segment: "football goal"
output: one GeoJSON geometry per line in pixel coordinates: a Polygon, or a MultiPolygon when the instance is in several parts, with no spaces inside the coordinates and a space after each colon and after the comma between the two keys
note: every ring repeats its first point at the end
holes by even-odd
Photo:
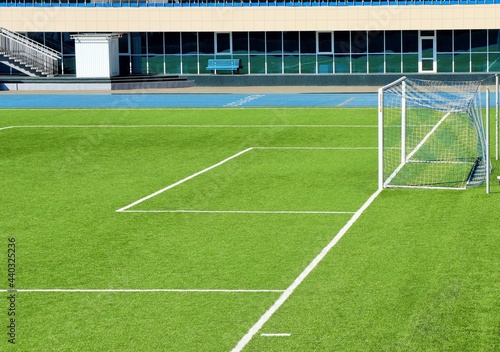
{"type": "Polygon", "coordinates": [[[459,189],[482,184],[489,175],[490,167],[482,118],[479,88],[481,81],[463,81],[451,82],[411,79],[404,77],[379,89],[379,188],[396,187],[419,188],[459,189]]]}

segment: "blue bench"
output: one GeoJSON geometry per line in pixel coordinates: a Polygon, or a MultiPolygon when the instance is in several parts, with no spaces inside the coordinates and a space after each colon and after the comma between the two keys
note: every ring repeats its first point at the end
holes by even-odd
{"type": "Polygon", "coordinates": [[[238,73],[239,69],[242,68],[241,61],[241,59],[209,59],[208,64],[206,68],[207,71],[212,71],[216,74],[218,69],[219,70],[223,70],[230,71],[234,74],[235,72],[238,73]]]}

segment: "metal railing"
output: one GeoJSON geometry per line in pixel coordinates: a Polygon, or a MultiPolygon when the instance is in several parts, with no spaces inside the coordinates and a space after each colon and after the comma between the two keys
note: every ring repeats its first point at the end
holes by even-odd
{"type": "Polygon", "coordinates": [[[53,76],[58,73],[58,62],[61,57],[58,52],[47,47],[20,34],[0,28],[0,54],[1,54],[18,63],[32,69],[42,75],[53,76]]]}

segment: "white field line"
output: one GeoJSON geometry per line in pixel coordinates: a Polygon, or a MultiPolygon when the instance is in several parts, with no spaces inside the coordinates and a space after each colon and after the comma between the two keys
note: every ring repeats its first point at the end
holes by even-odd
{"type": "Polygon", "coordinates": [[[156,196],[183,183],[198,176],[219,166],[247,152],[253,149],[252,148],[248,148],[235,154],[213,165],[191,175],[177,182],[155,192],[132,203],[126,206],[115,211],[117,212],[122,212],[140,203],[156,196]]]}
{"type": "Polygon", "coordinates": [[[15,126],[9,126],[9,128],[377,128],[377,125],[307,125],[299,124],[277,125],[181,125],[169,124],[167,125],[37,125],[15,126]]]}
{"type": "Polygon", "coordinates": [[[456,161],[436,160],[428,160],[430,161],[422,160],[409,160],[408,163],[416,163],[435,164],[453,164],[466,165],[470,164],[472,165],[476,164],[473,162],[460,161],[456,161]]]}
{"type": "Polygon", "coordinates": [[[179,210],[123,210],[119,212],[132,213],[209,213],[232,214],[321,214],[353,214],[356,212],[342,211],[270,211],[248,210],[183,210],[177,209],[179,210]]]}
{"type": "Polygon", "coordinates": [[[265,95],[250,95],[236,101],[225,104],[223,107],[236,107],[240,106],[257,99],[264,96],[265,95]]]}
{"type": "Polygon", "coordinates": [[[336,235],[322,250],[293,282],[281,295],[278,299],[259,319],[241,339],[233,349],[232,352],[238,352],[242,350],[260,330],[263,326],[284,303],[292,294],[295,290],[321,261],[326,255],[340,240],[345,234],[377,197],[381,192],[381,188],[369,197],[369,198],[336,235]]]}
{"type": "Polygon", "coordinates": [[[14,293],[17,292],[31,292],[33,293],[37,292],[54,293],[140,293],[155,292],[188,293],[281,293],[285,290],[261,289],[70,289],[50,288],[45,289],[1,289],[0,292],[14,293]]]}
{"type": "Polygon", "coordinates": [[[272,146],[270,147],[252,147],[253,149],[272,150],[343,150],[347,151],[356,150],[378,150],[378,147],[306,147],[296,146],[298,147],[292,146],[272,146]]]}
{"type": "Polygon", "coordinates": [[[355,98],[353,97],[350,98],[342,102],[335,106],[338,107],[339,107],[353,100],[355,98]]]}
{"type": "Polygon", "coordinates": [[[4,127],[1,127],[0,130],[4,130],[13,128],[16,126],[8,126],[4,127]]]}
{"type": "Polygon", "coordinates": [[[289,337],[292,335],[289,333],[261,333],[260,336],[267,337],[289,337]]]}
{"type": "Polygon", "coordinates": [[[390,188],[402,188],[421,189],[425,189],[444,190],[465,190],[466,188],[466,186],[462,187],[463,188],[456,187],[452,187],[432,186],[414,186],[396,185],[388,185],[385,187],[390,188]]]}

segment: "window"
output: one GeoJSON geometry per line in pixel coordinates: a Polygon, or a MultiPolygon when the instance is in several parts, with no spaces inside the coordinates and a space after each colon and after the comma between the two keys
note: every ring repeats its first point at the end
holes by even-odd
{"type": "Polygon", "coordinates": [[[163,33],[161,32],[152,32],[148,33],[148,53],[151,54],[163,54],[164,52],[163,33]]]}
{"type": "Polygon", "coordinates": [[[384,53],[384,32],[380,31],[376,31],[378,32],[368,32],[368,52],[371,53],[384,53]]]}
{"type": "Polygon", "coordinates": [[[314,32],[300,32],[300,53],[305,54],[315,54],[316,52],[316,33],[314,32]]]}
{"type": "Polygon", "coordinates": [[[265,33],[263,32],[250,32],[249,34],[250,50],[251,53],[257,53],[264,54],[266,46],[265,45],[265,33]]]}
{"type": "Polygon", "coordinates": [[[218,54],[223,53],[231,54],[231,46],[230,33],[216,33],[216,51],[218,54]]]}
{"type": "Polygon", "coordinates": [[[418,31],[405,31],[403,32],[402,41],[402,52],[405,53],[418,53],[418,31]]]}
{"type": "Polygon", "coordinates": [[[298,53],[299,51],[299,32],[284,32],[283,35],[283,51],[285,54],[288,53],[298,53]]]}
{"type": "Polygon", "coordinates": [[[470,51],[470,34],[469,30],[455,30],[454,33],[454,52],[466,52],[470,51]]]}
{"type": "Polygon", "coordinates": [[[199,53],[202,54],[214,54],[214,34],[210,32],[201,32],[198,34],[199,42],[199,53]]]}
{"type": "Polygon", "coordinates": [[[350,52],[350,32],[343,31],[339,31],[334,33],[334,52],[337,54],[342,54],[340,53],[349,54],[350,52]]]}
{"type": "Polygon", "coordinates": [[[333,53],[332,46],[333,33],[329,32],[321,32],[319,33],[318,34],[318,53],[333,53]]]}
{"type": "Polygon", "coordinates": [[[236,53],[247,53],[248,51],[248,33],[244,32],[234,32],[232,36],[233,42],[232,46],[233,48],[233,52],[236,53]]]}
{"type": "Polygon", "coordinates": [[[402,38],[401,35],[401,31],[386,31],[385,34],[385,48],[386,53],[401,53],[401,42],[402,38]]]}
{"type": "Polygon", "coordinates": [[[282,43],[282,33],[280,32],[267,32],[266,35],[266,45],[267,53],[281,53],[283,52],[282,43]]]}
{"type": "Polygon", "coordinates": [[[182,54],[189,54],[189,53],[193,54],[197,54],[198,49],[197,46],[197,33],[187,32],[183,32],[185,33],[181,33],[182,43],[182,54]]]}
{"type": "Polygon", "coordinates": [[[167,32],[166,34],[165,32],[165,53],[168,54],[179,54],[181,53],[180,48],[180,33],[176,32],[172,32],[172,33],[167,32]]]}
{"type": "Polygon", "coordinates": [[[451,30],[445,30],[441,31],[437,31],[437,52],[440,53],[449,53],[453,52],[453,34],[451,30]]]}
{"type": "Polygon", "coordinates": [[[366,53],[367,53],[367,48],[368,44],[367,33],[364,31],[358,31],[354,32],[351,32],[351,51],[353,54],[366,53]]]}

